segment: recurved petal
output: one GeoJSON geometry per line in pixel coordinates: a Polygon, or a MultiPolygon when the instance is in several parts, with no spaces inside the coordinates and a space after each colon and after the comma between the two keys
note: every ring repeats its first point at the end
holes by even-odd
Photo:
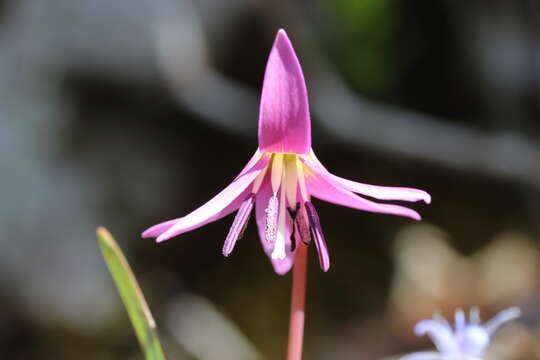
{"type": "Polygon", "coordinates": [[[422,320],[416,324],[415,329],[415,333],[419,336],[428,335],[431,339],[439,351],[440,352],[445,355],[455,355],[460,353],[459,345],[454,337],[452,332],[447,327],[440,323],[436,321],[432,320],[422,320]]]}
{"type": "Polygon", "coordinates": [[[289,221],[286,222],[285,251],[286,257],[282,260],[276,259],[272,259],[272,253],[274,249],[274,244],[266,240],[266,235],[265,231],[266,223],[266,215],[265,211],[272,193],[270,181],[268,176],[263,182],[259,191],[256,196],[256,217],[260,240],[264,251],[271,261],[274,269],[277,274],[282,275],[286,274],[291,268],[294,262],[295,253],[291,251],[290,234],[291,236],[292,228],[289,221]]]}
{"type": "Polygon", "coordinates": [[[278,32],[267,62],[262,91],[259,115],[259,147],[262,152],[279,152],[303,154],[307,154],[311,146],[311,127],[307,91],[302,70],[292,45],[285,31],[281,29],[278,32]]]}
{"type": "Polygon", "coordinates": [[[157,237],[156,241],[161,242],[169,239],[202,226],[210,222],[215,221],[229,214],[239,208],[240,204],[246,199],[251,190],[250,186],[259,173],[262,171],[268,162],[268,157],[261,157],[250,169],[244,169],[238,177],[222,191],[209,201],[186,216],[163,223],[150,228],[143,233],[143,237],[157,237]],[[159,233],[162,229],[163,233],[159,233]]]}
{"type": "Polygon", "coordinates": [[[309,193],[319,199],[332,203],[357,209],[370,212],[392,214],[411,218],[417,220],[422,219],[416,211],[402,206],[391,204],[382,204],[371,201],[354,194],[335,181],[327,175],[323,173],[317,173],[311,172],[306,175],[306,182],[309,193]]]}
{"type": "Polygon", "coordinates": [[[248,172],[260,161],[263,156],[268,157],[268,159],[269,159],[268,155],[264,155],[259,151],[261,150],[257,149],[253,156],[252,156],[248,162],[244,167],[242,170],[235,179],[236,179],[248,172]]]}
{"type": "Polygon", "coordinates": [[[521,316],[521,310],[517,307],[513,307],[508,309],[507,309],[500,312],[496,315],[490,320],[483,325],[485,329],[489,335],[493,335],[502,325],[508,322],[516,319],[521,316]]]}
{"type": "Polygon", "coordinates": [[[180,218],[176,218],[178,219],[174,219],[157,224],[144,231],[142,234],[142,237],[145,238],[157,237],[163,233],[176,223],[180,218]]]}
{"type": "Polygon", "coordinates": [[[302,159],[305,164],[316,172],[323,173],[330,177],[344,188],[350,191],[372,197],[377,199],[384,200],[415,201],[419,201],[421,200],[428,204],[431,202],[431,196],[425,191],[413,188],[399,187],[392,187],[372,185],[353,181],[339,177],[329,172],[322,164],[311,149],[310,154],[302,159]]]}

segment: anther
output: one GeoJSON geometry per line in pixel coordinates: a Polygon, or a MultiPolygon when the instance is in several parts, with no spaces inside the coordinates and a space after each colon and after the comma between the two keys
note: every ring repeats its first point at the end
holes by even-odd
{"type": "Polygon", "coordinates": [[[309,219],[311,233],[313,237],[316,247],[319,259],[320,265],[323,271],[327,272],[330,266],[330,261],[327,247],[318,215],[312,203],[306,201],[304,205],[309,219]]]}
{"type": "Polygon", "coordinates": [[[296,217],[295,222],[298,228],[300,238],[304,244],[309,245],[311,241],[310,227],[310,223],[307,215],[305,206],[300,206],[300,202],[297,205],[297,213],[296,217]]]}
{"type": "Polygon", "coordinates": [[[297,215],[299,202],[297,204],[296,209],[292,209],[291,207],[287,207],[287,211],[289,215],[291,222],[291,227],[292,229],[290,237],[290,244],[291,242],[290,248],[290,252],[294,252],[296,248],[296,232],[297,234],[296,227],[296,222],[295,220],[297,215]]]}
{"type": "Polygon", "coordinates": [[[248,223],[250,216],[254,203],[254,194],[250,194],[248,198],[242,202],[231,227],[224,243],[223,250],[222,249],[223,255],[227,257],[233,250],[237,241],[242,238],[248,223]]]}
{"type": "Polygon", "coordinates": [[[265,237],[266,241],[273,243],[276,241],[277,230],[278,214],[278,199],[275,194],[269,198],[268,206],[265,211],[266,215],[265,237]]]}

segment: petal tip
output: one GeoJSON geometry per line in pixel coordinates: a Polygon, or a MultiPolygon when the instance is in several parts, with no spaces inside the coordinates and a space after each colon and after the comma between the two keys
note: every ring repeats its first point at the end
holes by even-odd
{"type": "Polygon", "coordinates": [[[276,38],[277,36],[277,38],[281,37],[284,37],[288,39],[288,36],[285,30],[286,29],[280,28],[277,32],[276,38]]]}
{"type": "Polygon", "coordinates": [[[327,265],[322,268],[323,272],[328,272],[330,268],[330,264],[327,265]]]}
{"type": "Polygon", "coordinates": [[[281,47],[285,46],[287,50],[293,53],[296,58],[296,55],[291,41],[288,35],[284,29],[279,29],[276,35],[274,42],[273,47],[281,47]]]}
{"type": "Polygon", "coordinates": [[[292,259],[287,258],[284,260],[271,260],[272,267],[274,271],[277,275],[282,276],[286,275],[291,269],[293,265],[293,263],[292,259]]]}
{"type": "Polygon", "coordinates": [[[165,234],[158,236],[155,241],[156,243],[160,243],[164,241],[168,240],[173,236],[166,235],[168,234],[165,234]]]}
{"type": "Polygon", "coordinates": [[[431,204],[432,198],[430,194],[426,192],[424,198],[425,199],[423,199],[426,204],[431,204]]]}
{"type": "Polygon", "coordinates": [[[264,152],[280,152],[302,154],[307,154],[311,146],[311,128],[309,110],[309,104],[306,85],[302,69],[292,43],[284,29],[280,29],[277,33],[267,63],[263,83],[259,114],[259,147],[264,152]]]}
{"type": "Polygon", "coordinates": [[[428,324],[432,322],[432,320],[423,320],[419,322],[414,326],[414,332],[417,336],[421,336],[425,335],[428,330],[428,324]]]}
{"type": "Polygon", "coordinates": [[[398,215],[403,216],[417,221],[421,221],[422,219],[421,215],[416,211],[412,209],[408,208],[404,208],[404,211],[400,214],[395,214],[398,215]]]}

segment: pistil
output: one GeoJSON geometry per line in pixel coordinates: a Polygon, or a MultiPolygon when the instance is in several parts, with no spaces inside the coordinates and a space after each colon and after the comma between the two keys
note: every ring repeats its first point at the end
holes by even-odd
{"type": "Polygon", "coordinates": [[[286,209],[286,200],[285,187],[283,186],[286,182],[286,177],[285,172],[282,172],[282,185],[280,190],[279,203],[278,222],[278,226],[275,245],[274,244],[274,249],[271,255],[272,259],[277,259],[281,260],[285,259],[286,255],[285,250],[285,242],[286,222],[285,224],[287,214],[286,209]]]}

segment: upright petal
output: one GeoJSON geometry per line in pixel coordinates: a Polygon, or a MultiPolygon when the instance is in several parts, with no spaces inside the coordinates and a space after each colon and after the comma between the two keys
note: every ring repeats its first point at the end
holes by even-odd
{"type": "Polygon", "coordinates": [[[306,174],[306,182],[309,193],[319,199],[332,203],[357,209],[370,212],[391,214],[408,217],[416,220],[420,220],[420,216],[416,211],[402,206],[390,204],[381,204],[368,200],[356,195],[348,190],[343,188],[340,184],[335,182],[325,174],[310,172],[306,174]]]}
{"type": "Polygon", "coordinates": [[[156,242],[164,241],[188,231],[198,228],[210,222],[215,221],[227,215],[236,210],[247,197],[251,191],[250,186],[258,175],[263,171],[269,159],[268,157],[263,157],[249,169],[244,169],[238,177],[222,191],[209,201],[186,216],[153,226],[143,233],[143,237],[157,237],[156,242]]]}
{"type": "Polygon", "coordinates": [[[460,337],[461,338],[466,328],[466,319],[464,311],[461,309],[457,309],[455,312],[455,330],[456,336],[460,337]]]}
{"type": "Polygon", "coordinates": [[[266,240],[266,215],[265,211],[272,193],[271,185],[268,176],[267,176],[256,196],[256,217],[260,239],[263,249],[271,261],[275,271],[277,274],[282,275],[286,274],[291,268],[294,262],[295,253],[291,251],[290,234],[291,236],[292,228],[289,221],[286,222],[285,250],[286,256],[283,260],[276,259],[272,259],[272,255],[274,248],[274,244],[266,240]]]}
{"type": "Polygon", "coordinates": [[[259,147],[262,152],[277,152],[307,154],[311,146],[311,127],[307,91],[302,70],[289,38],[284,30],[279,30],[267,62],[261,98],[259,117],[259,147]]]}
{"type": "Polygon", "coordinates": [[[344,188],[350,191],[372,197],[377,199],[384,200],[417,201],[422,200],[428,204],[431,202],[431,196],[425,191],[413,188],[380,186],[367,184],[353,181],[339,177],[329,172],[322,164],[311,149],[310,154],[302,159],[302,160],[307,166],[320,173],[324,173],[338,183],[344,188]]]}

